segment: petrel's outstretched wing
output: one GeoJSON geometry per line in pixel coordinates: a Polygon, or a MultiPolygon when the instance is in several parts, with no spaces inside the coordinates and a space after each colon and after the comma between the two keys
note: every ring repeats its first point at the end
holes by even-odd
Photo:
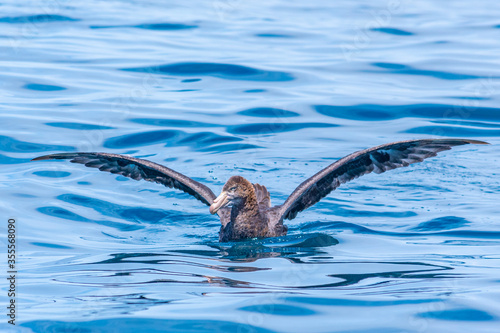
{"type": "Polygon", "coordinates": [[[450,149],[454,146],[469,144],[488,144],[484,141],[461,139],[426,139],[422,140],[412,140],[389,143],[353,153],[335,162],[302,183],[295,189],[282,206],[277,207],[280,219],[293,219],[300,212],[315,204],[342,184],[371,172],[380,173],[422,161],[427,158],[436,156],[438,152],[450,149]]]}
{"type": "Polygon", "coordinates": [[[186,176],[159,164],[146,160],[117,154],[105,153],[87,153],[78,152],[74,153],[66,153],[52,154],[38,157],[33,159],[33,161],[41,160],[60,159],[69,159],[70,162],[83,164],[88,167],[99,168],[100,171],[107,171],[115,174],[119,174],[137,180],[145,179],[144,180],[158,183],[168,187],[178,189],[193,196],[207,205],[211,205],[216,197],[214,193],[206,186],[186,176]]]}

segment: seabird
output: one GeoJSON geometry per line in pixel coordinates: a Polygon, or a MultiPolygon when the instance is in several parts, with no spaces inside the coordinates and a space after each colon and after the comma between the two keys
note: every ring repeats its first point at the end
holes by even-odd
{"type": "Polygon", "coordinates": [[[372,172],[379,173],[416,163],[456,146],[468,144],[489,144],[483,141],[463,139],[425,139],[394,142],[355,152],[331,164],[300,184],[291,194],[282,205],[271,206],[270,194],[264,186],[252,183],[241,176],[231,176],[224,186],[218,197],[206,186],[180,173],[159,164],[146,160],[123,155],[108,153],[83,152],[51,154],[34,158],[33,161],[41,160],[64,159],[90,167],[138,180],[142,179],[180,190],[193,196],[208,206],[211,214],[218,214],[221,221],[219,241],[224,242],[252,238],[276,237],[286,235],[288,227],[282,223],[284,219],[292,220],[302,211],[315,204],[342,184],[361,176],[372,172]]]}

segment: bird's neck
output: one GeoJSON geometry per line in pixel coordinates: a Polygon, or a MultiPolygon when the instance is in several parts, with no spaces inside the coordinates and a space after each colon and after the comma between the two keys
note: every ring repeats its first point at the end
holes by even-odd
{"type": "Polygon", "coordinates": [[[231,210],[231,222],[236,224],[245,223],[245,220],[251,219],[258,215],[260,210],[258,208],[257,199],[255,194],[252,190],[247,197],[242,199],[238,204],[234,205],[231,210]]]}

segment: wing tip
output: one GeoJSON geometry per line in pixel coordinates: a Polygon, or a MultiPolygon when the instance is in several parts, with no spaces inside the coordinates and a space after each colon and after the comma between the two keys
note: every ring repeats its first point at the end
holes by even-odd
{"type": "Polygon", "coordinates": [[[485,141],[472,139],[456,138],[439,138],[437,139],[429,139],[415,140],[416,142],[431,143],[435,143],[449,145],[452,147],[455,146],[470,144],[490,145],[490,143],[485,141]]]}
{"type": "Polygon", "coordinates": [[[35,158],[31,159],[31,161],[50,160],[63,159],[69,159],[75,157],[75,153],[55,153],[57,154],[52,154],[40,156],[35,158]]]}
{"type": "Polygon", "coordinates": [[[432,143],[434,142],[439,143],[449,143],[453,145],[475,144],[489,145],[490,143],[485,141],[472,139],[458,138],[437,138],[433,139],[429,139],[415,140],[417,143],[418,141],[427,142],[425,141],[432,143]]]}
{"type": "Polygon", "coordinates": [[[483,141],[479,140],[476,140],[468,139],[463,141],[467,142],[465,143],[472,144],[477,144],[486,145],[490,145],[490,143],[488,142],[483,141]]]}
{"type": "Polygon", "coordinates": [[[45,156],[41,156],[31,159],[31,161],[33,161],[48,160],[53,159],[52,155],[43,155],[45,156]]]}

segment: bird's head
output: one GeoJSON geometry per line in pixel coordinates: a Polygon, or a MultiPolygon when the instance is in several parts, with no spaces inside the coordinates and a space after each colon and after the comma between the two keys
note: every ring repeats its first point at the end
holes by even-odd
{"type": "Polygon", "coordinates": [[[221,193],[214,201],[210,207],[210,213],[213,214],[217,213],[218,210],[224,207],[233,206],[237,206],[243,204],[250,195],[254,194],[253,185],[249,181],[244,178],[240,176],[232,176],[225,184],[221,193]]]}

